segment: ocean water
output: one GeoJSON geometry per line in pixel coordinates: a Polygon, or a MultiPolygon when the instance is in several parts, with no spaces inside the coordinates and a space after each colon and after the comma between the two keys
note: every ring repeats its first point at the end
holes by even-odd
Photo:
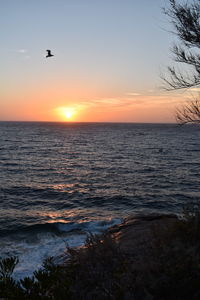
{"type": "Polygon", "coordinates": [[[67,245],[72,246],[79,246],[83,243],[88,232],[99,233],[110,226],[120,223],[123,218],[139,212],[150,212],[154,211],[179,213],[184,203],[200,201],[200,127],[192,125],[181,127],[175,124],[127,124],[99,123],[61,123],[17,122],[0,122],[0,257],[6,257],[12,255],[17,255],[20,261],[14,274],[18,278],[29,275],[32,271],[40,266],[43,259],[49,256],[60,256],[65,250],[67,245]]]}

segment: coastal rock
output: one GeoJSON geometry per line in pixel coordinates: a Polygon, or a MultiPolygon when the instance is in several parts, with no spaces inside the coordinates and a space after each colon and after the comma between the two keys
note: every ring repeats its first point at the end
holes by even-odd
{"type": "Polygon", "coordinates": [[[177,216],[173,214],[145,214],[141,215],[138,215],[126,218],[122,224],[114,226],[109,229],[109,232],[119,245],[122,251],[127,255],[136,256],[140,255],[144,253],[147,254],[151,247],[153,240],[155,236],[155,229],[160,232],[164,231],[172,225],[178,220],[177,216]]]}

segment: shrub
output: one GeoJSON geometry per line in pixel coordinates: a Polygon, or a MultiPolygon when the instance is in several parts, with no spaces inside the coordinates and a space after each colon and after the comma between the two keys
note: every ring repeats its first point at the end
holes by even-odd
{"type": "Polygon", "coordinates": [[[69,299],[75,300],[104,299],[132,299],[136,300],[145,299],[165,300],[166,299],[200,299],[200,290],[199,286],[200,278],[200,218],[199,209],[194,206],[188,210],[188,208],[184,209],[183,217],[172,223],[164,228],[156,227],[152,228],[153,236],[148,252],[144,252],[140,255],[134,258],[134,254],[127,256],[122,250],[119,245],[108,233],[100,236],[94,235],[89,235],[86,241],[85,246],[79,249],[67,248],[69,258],[61,265],[55,265],[52,258],[45,260],[41,269],[35,271],[32,277],[27,277],[16,282],[12,277],[12,273],[18,261],[16,257],[0,260],[0,297],[4,299],[11,299],[20,300],[27,299],[31,300],[40,299],[56,299],[60,300],[69,299]]]}

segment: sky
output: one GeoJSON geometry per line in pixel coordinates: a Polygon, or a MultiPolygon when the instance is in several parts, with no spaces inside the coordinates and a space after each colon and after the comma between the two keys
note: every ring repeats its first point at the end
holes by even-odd
{"type": "Polygon", "coordinates": [[[176,38],[171,32],[172,28],[168,19],[163,13],[162,8],[167,6],[168,0],[0,0],[0,29],[1,33],[0,54],[0,121],[48,121],[101,122],[148,122],[162,123],[175,122],[174,112],[177,107],[187,99],[188,95],[184,91],[168,92],[164,90],[160,74],[165,73],[168,65],[173,65],[172,55],[170,49],[176,38]],[[50,49],[55,57],[46,58],[46,49],[50,49]]]}

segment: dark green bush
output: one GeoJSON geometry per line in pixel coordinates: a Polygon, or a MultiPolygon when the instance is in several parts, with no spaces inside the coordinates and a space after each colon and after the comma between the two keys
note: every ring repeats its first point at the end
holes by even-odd
{"type": "Polygon", "coordinates": [[[200,217],[199,210],[193,207],[185,210],[183,218],[164,228],[156,227],[152,228],[154,237],[147,253],[142,253],[137,259],[132,255],[127,256],[120,248],[116,241],[112,239],[108,233],[101,236],[88,236],[85,247],[78,249],[68,249],[69,258],[61,265],[55,265],[52,258],[47,259],[44,263],[42,268],[34,272],[33,276],[17,281],[12,278],[12,273],[18,261],[16,257],[4,259],[0,261],[0,298],[20,300],[27,299],[33,300],[38,299],[72,299],[76,300],[83,299],[89,300],[108,299],[133,299],[138,300],[153,299],[157,300],[174,299],[200,299],[200,217]]]}

